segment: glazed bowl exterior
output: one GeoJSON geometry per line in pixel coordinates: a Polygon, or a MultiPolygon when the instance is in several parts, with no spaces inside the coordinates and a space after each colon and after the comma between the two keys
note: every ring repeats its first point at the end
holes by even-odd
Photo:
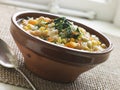
{"type": "Polygon", "coordinates": [[[46,17],[53,18],[53,19],[59,17],[59,16],[48,13],[35,11],[22,11],[24,12],[19,12],[14,14],[11,19],[11,25],[10,30],[12,35],[14,39],[24,58],[24,61],[27,68],[42,78],[53,81],[60,82],[71,82],[75,80],[80,74],[86,71],[107,60],[113,47],[112,43],[110,41],[106,36],[99,32],[87,26],[77,22],[73,21],[75,25],[77,25],[86,29],[86,31],[91,32],[89,33],[94,34],[99,37],[101,41],[107,45],[107,47],[104,51],[98,52],[90,52],[82,51],[66,47],[57,45],[44,40],[33,36],[24,31],[20,26],[18,22],[21,18],[32,17],[36,18],[42,16],[46,17]]]}

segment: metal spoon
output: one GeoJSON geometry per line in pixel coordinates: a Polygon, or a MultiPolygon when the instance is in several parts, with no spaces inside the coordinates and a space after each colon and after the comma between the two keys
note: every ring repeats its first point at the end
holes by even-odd
{"type": "Polygon", "coordinates": [[[24,73],[18,68],[17,59],[16,55],[14,54],[12,50],[4,41],[0,39],[0,64],[5,67],[8,68],[13,68],[17,70],[26,80],[30,85],[31,86],[33,90],[37,90],[35,87],[24,73]]]}

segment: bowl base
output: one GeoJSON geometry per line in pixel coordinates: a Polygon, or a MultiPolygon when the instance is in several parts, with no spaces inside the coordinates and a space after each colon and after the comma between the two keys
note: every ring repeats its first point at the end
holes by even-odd
{"type": "Polygon", "coordinates": [[[82,67],[84,66],[79,67],[81,66],[75,66],[67,64],[65,64],[52,60],[46,58],[34,52],[27,48],[26,48],[17,42],[16,42],[18,46],[24,57],[24,61],[27,68],[31,71],[36,74],[40,77],[47,80],[58,82],[72,82],[77,79],[78,76],[82,73],[90,69],[92,67],[86,66],[82,67]]]}

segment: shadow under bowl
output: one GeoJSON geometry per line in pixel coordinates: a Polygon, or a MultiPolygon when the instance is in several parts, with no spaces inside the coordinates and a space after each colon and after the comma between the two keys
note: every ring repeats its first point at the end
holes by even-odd
{"type": "Polygon", "coordinates": [[[75,80],[80,74],[86,71],[107,60],[113,48],[113,46],[111,42],[106,36],[99,32],[87,26],[77,22],[70,20],[70,21],[74,22],[74,24],[84,28],[85,29],[92,34],[93,34],[100,38],[101,41],[107,45],[107,48],[104,50],[100,52],[87,52],[69,48],[67,47],[57,45],[49,42],[42,39],[39,39],[29,34],[22,29],[17,21],[23,18],[32,17],[36,18],[42,16],[46,17],[53,18],[53,19],[59,17],[59,16],[47,13],[35,11],[22,11],[24,12],[19,12],[14,14],[12,17],[11,22],[12,20],[10,30],[13,37],[18,47],[23,55],[26,67],[33,72],[39,76],[45,79],[58,82],[71,82],[75,80]]]}

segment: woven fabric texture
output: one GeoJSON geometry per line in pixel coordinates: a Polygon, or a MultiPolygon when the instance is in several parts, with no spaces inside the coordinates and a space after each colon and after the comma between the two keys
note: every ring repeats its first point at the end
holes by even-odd
{"type": "MultiPolygon", "coordinates": [[[[24,66],[24,60],[12,37],[9,30],[11,21],[11,16],[16,12],[25,10],[27,10],[22,8],[10,6],[4,5],[0,5],[0,38],[4,40],[13,50],[17,56],[19,65],[20,65],[21,69],[30,79],[35,85],[36,86],[38,90],[120,90],[120,37],[117,37],[106,34],[111,41],[112,41],[114,45],[114,49],[111,54],[108,60],[105,62],[86,72],[80,75],[77,80],[71,83],[66,83],[68,84],[62,83],[57,83],[45,80],[42,79],[31,72],[24,66]]],[[[7,83],[12,85],[21,86],[19,87],[31,88],[24,78],[16,71],[13,69],[8,69],[1,66],[0,67],[0,82],[7,83]]]]}

